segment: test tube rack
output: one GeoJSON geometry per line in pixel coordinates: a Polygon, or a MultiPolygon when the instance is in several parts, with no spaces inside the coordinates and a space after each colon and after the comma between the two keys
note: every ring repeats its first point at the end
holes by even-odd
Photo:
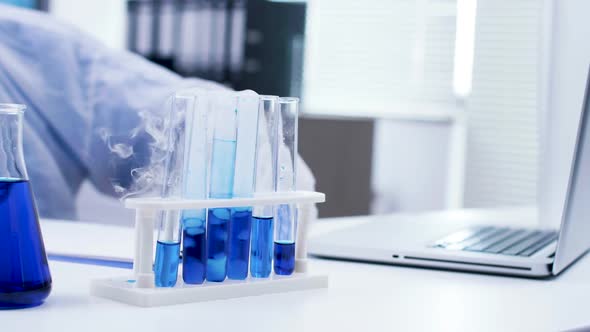
{"type": "Polygon", "coordinates": [[[135,210],[135,247],[132,276],[93,280],[90,287],[92,295],[143,307],[149,307],[227,299],[276,293],[324,288],[328,288],[328,277],[324,275],[315,275],[308,273],[307,252],[308,227],[311,220],[313,204],[325,202],[325,197],[323,193],[303,191],[256,195],[251,198],[211,199],[198,200],[154,198],[130,198],[125,201],[125,207],[135,210]],[[153,267],[154,255],[154,228],[158,212],[168,210],[178,210],[277,205],[282,204],[298,204],[299,214],[296,242],[295,272],[289,276],[272,275],[267,278],[248,278],[244,280],[226,280],[222,282],[205,282],[199,285],[184,284],[180,275],[176,286],[168,288],[155,287],[153,267]]]}

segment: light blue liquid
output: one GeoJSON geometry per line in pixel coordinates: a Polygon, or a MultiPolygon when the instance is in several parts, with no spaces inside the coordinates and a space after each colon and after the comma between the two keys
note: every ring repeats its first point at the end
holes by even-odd
{"type": "Polygon", "coordinates": [[[180,243],[175,243],[163,242],[157,241],[156,254],[154,267],[155,279],[155,283],[157,287],[172,287],[176,284],[178,272],[178,268],[180,252],[180,243]]]}
{"type": "Polygon", "coordinates": [[[251,219],[252,215],[251,208],[233,208],[232,212],[229,230],[229,252],[227,266],[228,279],[242,280],[247,278],[250,252],[251,219]]]}
{"type": "MultiPolygon", "coordinates": [[[[209,281],[224,281],[227,274],[227,264],[229,232],[230,209],[226,208],[217,208],[208,210],[207,231],[207,264],[206,279],[209,281]]],[[[211,167],[211,175],[210,198],[232,198],[233,194],[234,173],[236,144],[236,140],[230,140],[214,139],[213,144],[211,167]]]]}
{"type": "Polygon", "coordinates": [[[235,161],[236,155],[236,140],[230,140],[214,139],[213,141],[211,167],[210,192],[209,198],[232,198],[233,194],[235,161]]]}
{"type": "Polygon", "coordinates": [[[250,273],[252,277],[261,278],[265,278],[270,275],[272,267],[273,243],[273,218],[271,217],[266,218],[254,217],[252,219],[251,248],[250,273]]]}

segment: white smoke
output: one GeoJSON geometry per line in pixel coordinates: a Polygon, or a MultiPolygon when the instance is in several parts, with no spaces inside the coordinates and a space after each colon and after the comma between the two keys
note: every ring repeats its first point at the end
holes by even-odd
{"type": "MultiPolygon", "coordinates": [[[[131,130],[125,138],[125,141],[132,141],[140,135],[146,134],[149,139],[149,161],[142,166],[130,170],[131,182],[129,186],[123,186],[114,179],[112,181],[114,192],[119,196],[121,200],[133,196],[140,196],[150,194],[160,194],[165,174],[166,159],[174,148],[174,144],[170,141],[169,134],[170,130],[178,119],[172,116],[171,107],[172,98],[171,97],[166,100],[162,110],[155,112],[151,112],[146,110],[142,110],[138,112],[140,120],[139,125],[131,130]]],[[[113,136],[111,132],[108,128],[100,128],[97,133],[105,143],[113,156],[115,163],[128,159],[139,152],[135,150],[133,145],[119,142],[113,144],[113,136]]]]}
{"type": "Polygon", "coordinates": [[[117,143],[113,144],[111,140],[112,135],[109,129],[105,128],[99,128],[99,135],[108,147],[110,151],[118,157],[118,158],[125,159],[129,158],[134,152],[133,147],[127,144],[117,143]]]}

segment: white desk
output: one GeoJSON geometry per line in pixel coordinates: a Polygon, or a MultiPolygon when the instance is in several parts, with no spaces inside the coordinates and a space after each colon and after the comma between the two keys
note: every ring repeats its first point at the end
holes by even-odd
{"type": "MultiPolygon", "coordinates": [[[[412,268],[312,259],[311,271],[330,274],[330,288],[325,290],[287,293],[204,303],[152,308],[139,308],[90,296],[88,290],[89,279],[130,273],[130,270],[57,262],[50,263],[54,280],[52,293],[45,304],[36,308],[13,311],[0,311],[0,331],[130,331],[273,331],[404,331],[408,330],[491,331],[553,331],[590,325],[590,315],[586,304],[590,301],[590,260],[587,256],[557,278],[550,280],[534,280],[412,268]]],[[[102,251],[131,250],[132,230],[103,226],[67,225],[75,242],[95,246],[97,235],[108,230],[111,239],[122,239],[128,234],[130,243],[121,245],[109,241],[102,251]],[[87,228],[99,227],[92,231],[87,228]]],[[[43,223],[47,247],[63,247],[64,225],[43,223]]],[[[324,228],[333,228],[335,224],[319,224],[314,226],[314,231],[319,232],[324,228]]]]}

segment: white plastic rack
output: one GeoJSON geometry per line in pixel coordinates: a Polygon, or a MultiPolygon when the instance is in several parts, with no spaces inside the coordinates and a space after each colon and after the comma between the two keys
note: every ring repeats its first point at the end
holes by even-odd
{"type": "Polygon", "coordinates": [[[327,276],[309,274],[307,270],[307,231],[313,204],[325,202],[325,194],[316,192],[298,191],[294,192],[257,195],[251,198],[214,199],[198,200],[151,198],[130,198],[125,201],[125,206],[136,210],[134,267],[133,276],[95,280],[91,283],[91,294],[138,306],[147,307],[217,300],[284,292],[322,288],[326,288],[328,284],[327,276]],[[181,276],[175,287],[167,288],[155,287],[153,268],[154,229],[157,212],[165,210],[175,210],[277,205],[281,204],[297,204],[299,209],[298,230],[296,245],[295,272],[290,276],[272,275],[268,278],[248,278],[244,280],[227,280],[223,282],[205,282],[200,285],[183,284],[181,276]]]}

